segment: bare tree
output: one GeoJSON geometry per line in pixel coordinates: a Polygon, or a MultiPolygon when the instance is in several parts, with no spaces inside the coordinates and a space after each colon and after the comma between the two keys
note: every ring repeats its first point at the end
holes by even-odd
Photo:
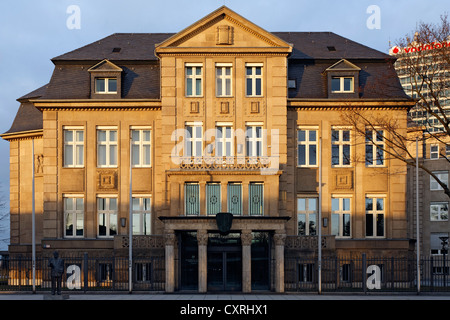
{"type": "MultiPolygon", "coordinates": [[[[420,22],[413,33],[398,40],[392,51],[397,59],[395,65],[399,78],[412,85],[405,89],[405,93],[412,97],[417,104],[409,110],[408,119],[385,115],[387,113],[378,113],[371,110],[353,107],[349,101],[348,106],[342,113],[343,121],[351,125],[359,136],[364,139],[364,143],[376,146],[376,150],[385,157],[400,160],[412,166],[416,166],[415,153],[411,152],[418,136],[422,144],[429,138],[446,146],[450,145],[450,125],[449,121],[450,111],[450,26],[447,14],[443,14],[438,24],[420,22]],[[377,142],[377,135],[367,134],[376,131],[383,132],[383,143],[377,142]]],[[[383,81],[383,77],[390,75],[383,75],[372,88],[360,88],[360,90],[371,90],[381,96],[391,91],[393,81],[383,81]]],[[[418,166],[434,178],[450,198],[450,191],[446,183],[442,181],[427,166],[426,162],[420,161],[418,166]]],[[[441,152],[440,156],[450,162],[444,148],[440,148],[441,152]]]]}

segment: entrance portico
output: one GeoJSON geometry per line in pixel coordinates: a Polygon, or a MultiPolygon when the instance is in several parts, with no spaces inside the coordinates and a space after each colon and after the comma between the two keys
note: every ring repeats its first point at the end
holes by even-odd
{"type": "Polygon", "coordinates": [[[165,284],[166,292],[173,292],[177,289],[183,289],[182,283],[187,282],[181,268],[190,268],[191,272],[197,264],[198,274],[194,277],[191,273],[190,277],[198,278],[197,290],[202,293],[215,290],[222,291],[241,291],[247,293],[252,291],[252,284],[255,288],[260,283],[256,277],[252,283],[252,270],[260,277],[262,273],[267,275],[267,289],[279,292],[284,292],[284,240],[286,236],[285,224],[289,217],[266,217],[234,216],[229,236],[219,234],[215,216],[200,216],[194,217],[178,216],[176,217],[160,217],[159,219],[164,222],[164,228],[166,237],[165,248],[166,280],[165,284]],[[186,239],[185,234],[189,234],[194,241],[180,240],[176,243],[177,239],[186,239]],[[259,269],[263,264],[259,261],[267,261],[267,269],[259,269]],[[179,254],[189,251],[189,258],[179,254]],[[268,267],[272,259],[275,262],[273,268],[268,267]],[[175,262],[177,254],[181,261],[177,265],[175,262]],[[265,249],[261,243],[267,243],[269,249],[265,249]],[[259,262],[252,265],[252,258],[259,262]],[[197,247],[192,247],[196,241],[197,247]],[[179,270],[180,277],[176,277],[179,270]],[[272,274],[269,270],[274,270],[272,274]]]}

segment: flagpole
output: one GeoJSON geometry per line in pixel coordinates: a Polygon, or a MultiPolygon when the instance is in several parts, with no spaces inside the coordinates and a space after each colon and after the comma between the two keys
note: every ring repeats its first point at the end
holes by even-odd
{"type": "Polygon", "coordinates": [[[321,230],[322,226],[322,155],[321,144],[322,140],[320,135],[319,140],[319,194],[319,198],[318,203],[319,201],[318,208],[319,210],[318,215],[319,213],[318,222],[318,293],[321,294],[322,288],[321,289],[322,283],[321,275],[322,253],[322,249],[321,240],[322,234],[321,230]]]}
{"type": "Polygon", "coordinates": [[[32,292],[36,294],[36,253],[35,232],[35,177],[34,146],[34,139],[32,139],[32,292]]]}
{"type": "Polygon", "coordinates": [[[416,260],[417,270],[417,293],[420,293],[420,243],[419,239],[420,235],[419,228],[419,184],[418,180],[419,176],[418,173],[419,169],[418,162],[418,149],[419,151],[418,142],[418,137],[416,137],[416,256],[417,262],[416,260]]]}
{"type": "Polygon", "coordinates": [[[132,293],[132,236],[133,226],[132,205],[132,141],[131,130],[130,132],[130,159],[129,180],[129,293],[132,293]]]}

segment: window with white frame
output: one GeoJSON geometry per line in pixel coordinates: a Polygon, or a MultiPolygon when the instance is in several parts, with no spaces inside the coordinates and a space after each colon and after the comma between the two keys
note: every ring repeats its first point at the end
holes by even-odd
{"type": "Polygon", "coordinates": [[[185,137],[185,156],[190,157],[201,157],[203,154],[203,136],[202,123],[193,122],[195,123],[186,123],[185,132],[186,136],[185,137]]]}
{"type": "Polygon", "coordinates": [[[352,77],[332,77],[331,82],[331,91],[334,93],[350,93],[354,92],[354,78],[352,77]]]}
{"type": "Polygon", "coordinates": [[[133,226],[133,235],[151,235],[151,196],[141,196],[137,195],[132,197],[132,204],[133,226]]]}
{"type": "Polygon", "coordinates": [[[117,167],[118,149],[118,132],[116,127],[97,127],[97,167],[117,167]]]}
{"type": "Polygon", "coordinates": [[[430,250],[432,255],[440,255],[444,253],[444,249],[446,254],[448,253],[448,243],[447,241],[447,245],[445,249],[443,247],[442,241],[441,237],[447,237],[450,235],[447,233],[430,233],[430,250]]]}
{"type": "Polygon", "coordinates": [[[365,143],[366,154],[365,155],[365,160],[366,166],[384,166],[385,162],[384,147],[385,149],[384,134],[384,130],[366,130],[365,143]]]}
{"type": "Polygon", "coordinates": [[[437,144],[431,144],[430,147],[430,159],[439,159],[439,145],[437,144]]]}
{"type": "Polygon", "coordinates": [[[246,66],[246,95],[249,96],[262,96],[262,74],[263,64],[259,63],[247,63],[246,66]]]}
{"type": "Polygon", "coordinates": [[[84,131],[83,127],[63,127],[64,141],[64,167],[84,167],[84,131]]]}
{"type": "Polygon", "coordinates": [[[117,198],[113,197],[98,197],[97,200],[98,224],[98,237],[111,237],[117,234],[118,228],[117,220],[118,207],[117,202],[117,198]]]}
{"type": "Polygon", "coordinates": [[[98,93],[104,94],[113,93],[117,93],[117,79],[115,78],[96,78],[95,81],[95,92],[98,93]]]}
{"type": "MultiPolygon", "coordinates": [[[[448,186],[448,171],[433,171],[433,173],[437,178],[438,179],[446,185],[448,186]]],[[[442,187],[434,177],[430,175],[430,190],[433,191],[440,191],[444,189],[442,187]]]]}
{"type": "Polygon", "coordinates": [[[318,165],[318,132],[317,128],[299,128],[297,131],[297,166],[302,167],[314,167],[318,165]]]}
{"type": "Polygon", "coordinates": [[[198,97],[202,96],[203,76],[203,69],[202,64],[189,63],[185,65],[186,85],[186,97],[198,97]]]}
{"type": "Polygon", "coordinates": [[[385,237],[385,197],[381,196],[374,196],[368,195],[365,200],[366,222],[366,231],[365,233],[366,237],[385,237]]]}
{"type": "Polygon", "coordinates": [[[252,124],[248,123],[246,127],[246,157],[259,157],[263,156],[263,126],[258,124],[252,124]]]}
{"type": "Polygon", "coordinates": [[[132,161],[132,167],[151,167],[151,128],[147,128],[131,127],[131,139],[132,161]]]}
{"type": "Polygon", "coordinates": [[[64,234],[65,237],[83,237],[84,233],[84,200],[83,196],[75,195],[68,195],[64,197],[64,223],[65,227],[64,234]]]}
{"type": "Polygon", "coordinates": [[[231,97],[232,95],[232,64],[228,63],[216,63],[216,96],[219,97],[231,97]]]}
{"type": "Polygon", "coordinates": [[[318,198],[311,198],[297,197],[297,234],[299,235],[306,236],[310,235],[311,236],[316,235],[317,229],[317,220],[318,216],[317,213],[318,207],[317,209],[318,198]]]}
{"type": "Polygon", "coordinates": [[[448,221],[448,202],[431,202],[430,205],[430,221],[448,221]]]}
{"type": "Polygon", "coordinates": [[[332,166],[350,166],[351,162],[350,160],[351,154],[351,140],[350,133],[351,133],[350,129],[332,128],[331,132],[332,154],[332,166]]]}
{"type": "Polygon", "coordinates": [[[231,124],[221,123],[216,123],[215,150],[215,156],[220,157],[228,157],[234,155],[234,138],[233,129],[231,124]]]}
{"type": "Polygon", "coordinates": [[[331,234],[337,237],[351,237],[351,198],[345,197],[333,197],[331,200],[331,234]]]}

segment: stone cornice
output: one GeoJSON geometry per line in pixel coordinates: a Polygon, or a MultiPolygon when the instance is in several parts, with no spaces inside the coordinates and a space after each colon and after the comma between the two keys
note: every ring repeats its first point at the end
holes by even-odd
{"type": "Polygon", "coordinates": [[[7,141],[24,140],[39,138],[43,138],[43,131],[44,130],[40,129],[39,130],[21,131],[22,132],[7,133],[0,135],[0,137],[7,141]]]}

